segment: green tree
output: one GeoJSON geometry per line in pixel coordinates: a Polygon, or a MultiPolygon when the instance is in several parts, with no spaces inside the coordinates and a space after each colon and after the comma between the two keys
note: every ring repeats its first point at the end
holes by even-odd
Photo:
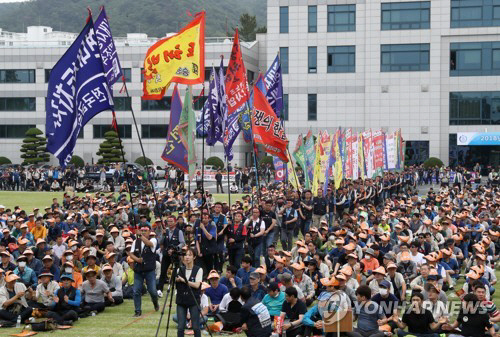
{"type": "Polygon", "coordinates": [[[25,134],[26,138],[23,140],[23,144],[20,150],[23,154],[20,157],[24,159],[22,163],[24,165],[31,164],[35,164],[43,162],[48,162],[50,154],[46,150],[46,146],[47,142],[45,136],[43,136],[43,132],[37,128],[32,128],[27,130],[25,134]]]}
{"type": "Polygon", "coordinates": [[[145,166],[153,165],[153,163],[151,159],[150,158],[141,156],[142,157],[138,157],[135,161],[135,163],[140,165],[145,166]]]}
{"type": "Polygon", "coordinates": [[[84,161],[80,156],[74,155],[73,155],[70,161],[70,164],[72,164],[76,167],[84,167],[85,165],[84,161]]]}
{"type": "Polygon", "coordinates": [[[11,160],[6,157],[2,156],[0,158],[0,165],[7,164],[11,164],[11,160]]]}
{"type": "Polygon", "coordinates": [[[215,168],[222,169],[224,168],[224,164],[223,160],[218,157],[212,156],[214,157],[209,157],[209,158],[205,160],[205,165],[211,165],[215,167],[215,168]]]}
{"type": "Polygon", "coordinates": [[[104,134],[105,139],[100,145],[99,149],[96,154],[102,157],[98,159],[98,164],[108,164],[112,163],[123,162],[122,152],[123,148],[123,144],[121,143],[117,133],[114,131],[109,131],[104,134]]]}
{"type": "Polygon", "coordinates": [[[245,13],[240,16],[240,26],[239,28],[240,38],[245,41],[255,41],[256,37],[256,33],[263,33],[267,32],[267,28],[265,26],[261,27],[257,27],[257,20],[255,15],[251,15],[247,13],[245,13]]]}

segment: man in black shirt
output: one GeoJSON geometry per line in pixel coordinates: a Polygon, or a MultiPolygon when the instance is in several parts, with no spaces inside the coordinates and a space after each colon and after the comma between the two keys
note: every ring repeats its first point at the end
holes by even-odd
{"type": "Polygon", "coordinates": [[[223,187],[222,184],[222,175],[220,170],[219,169],[215,176],[216,182],[217,193],[224,193],[223,187]],[[220,186],[220,191],[222,192],[219,192],[219,188],[220,186]]]}
{"type": "Polygon", "coordinates": [[[434,332],[440,328],[446,321],[441,319],[436,323],[431,312],[423,307],[423,295],[419,292],[414,292],[411,297],[411,305],[404,314],[402,320],[399,319],[397,311],[393,314],[392,318],[400,330],[398,330],[398,337],[402,337],[410,334],[419,337],[439,337],[439,334],[434,332]],[[408,326],[408,332],[402,331],[408,326]]]}
{"type": "Polygon", "coordinates": [[[298,293],[296,287],[288,287],[285,291],[285,301],[282,306],[281,313],[281,318],[286,319],[288,322],[283,324],[283,330],[286,331],[286,337],[294,337],[298,335],[302,335],[304,328],[302,324],[302,320],[304,315],[307,311],[307,307],[303,301],[298,301],[298,293]]]}
{"type": "Polygon", "coordinates": [[[319,228],[321,219],[324,218],[326,213],[328,213],[328,204],[327,200],[323,196],[323,190],[319,187],[317,191],[317,196],[313,198],[313,209],[312,222],[312,226],[316,228],[319,228]]]}
{"type": "Polygon", "coordinates": [[[464,336],[479,337],[484,337],[487,330],[490,336],[494,336],[495,332],[494,327],[490,321],[486,308],[482,307],[478,298],[474,293],[465,295],[462,303],[462,307],[456,320],[452,325],[443,325],[443,330],[453,330],[460,326],[461,331],[460,335],[464,336]]]}
{"type": "Polygon", "coordinates": [[[272,245],[274,241],[276,222],[277,221],[276,214],[272,209],[273,207],[273,201],[269,199],[265,201],[262,211],[261,209],[261,217],[265,224],[264,241],[264,245],[263,249],[264,253],[264,256],[267,256],[267,248],[272,245]]]}

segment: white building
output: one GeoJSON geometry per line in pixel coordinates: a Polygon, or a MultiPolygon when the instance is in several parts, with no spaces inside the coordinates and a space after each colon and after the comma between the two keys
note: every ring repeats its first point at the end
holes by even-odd
{"type": "MultiPolygon", "coordinates": [[[[20,150],[25,131],[29,128],[35,126],[45,132],[45,101],[48,77],[51,69],[75,39],[78,34],[53,31],[52,27],[29,26],[26,33],[13,33],[0,30],[0,141],[1,147],[0,155],[8,158],[14,163],[21,163],[20,150]]],[[[115,37],[115,41],[131,98],[127,98],[124,91],[120,92],[122,85],[118,83],[113,86],[117,119],[123,139],[127,160],[133,161],[142,155],[130,108],[133,108],[147,157],[151,158],[155,164],[163,165],[165,162],[160,158],[164,148],[170,116],[170,100],[174,85],[170,87],[163,101],[141,101],[142,88],[141,70],[147,49],[158,40],[143,34],[127,34],[127,37],[115,37]]],[[[74,154],[80,156],[87,162],[97,161],[98,157],[96,153],[103,138],[103,134],[111,127],[112,113],[107,111],[99,114],[84,127],[82,138],[78,140],[74,154]]],[[[208,82],[211,66],[220,66],[220,55],[224,55],[224,65],[227,67],[232,46],[232,38],[220,37],[207,37],[205,51],[206,78],[205,93],[208,89],[208,82]]],[[[242,42],[242,52],[249,80],[252,81],[258,71],[258,43],[255,41],[250,43],[242,42]]],[[[251,147],[239,138],[234,145],[234,163],[249,164],[251,160],[251,147]]],[[[214,147],[205,146],[205,157],[215,156],[224,159],[223,146],[219,143],[214,147]]],[[[203,85],[193,86],[193,95],[196,100],[201,93],[203,85]]],[[[204,99],[199,99],[195,105],[195,110],[200,110],[204,99]]],[[[201,164],[201,139],[199,139],[197,149],[201,164]]],[[[183,99],[186,86],[179,85],[180,93],[183,99]]],[[[51,163],[57,164],[56,158],[51,156],[51,163]]]]}
{"type": "MultiPolygon", "coordinates": [[[[262,71],[269,66],[280,51],[284,73],[284,94],[287,101],[289,121],[284,124],[293,149],[299,133],[306,134],[309,127],[315,132],[325,128],[333,130],[337,127],[393,131],[400,128],[407,143],[407,154],[412,156],[411,160],[437,156],[446,163],[456,161],[456,133],[461,132],[500,132],[500,0],[451,0],[429,1],[361,0],[267,0],[267,34],[257,35],[260,46],[259,64],[262,71]]],[[[475,161],[500,164],[500,146],[484,147],[458,147],[467,162],[475,161]]]]}
{"type": "MultiPolygon", "coordinates": [[[[279,51],[284,74],[285,112],[288,117],[285,126],[292,149],[299,134],[306,134],[310,127],[315,134],[321,129],[352,128],[358,131],[366,129],[392,131],[401,128],[407,149],[407,163],[420,162],[431,156],[441,158],[446,164],[459,162],[490,164],[500,164],[500,146],[456,146],[457,132],[500,132],[500,0],[443,0],[439,1],[351,0],[267,0],[267,34],[257,34],[257,41],[241,45],[250,83],[260,71],[264,73],[279,51]]],[[[0,139],[3,156],[20,163],[19,150],[24,130],[33,124],[44,131],[45,115],[44,102],[48,72],[77,35],[72,33],[55,32],[49,27],[28,27],[27,33],[12,33],[0,31],[0,139]]],[[[117,106],[118,123],[122,126],[127,160],[134,160],[141,155],[137,135],[128,106],[132,106],[136,115],[147,156],[160,165],[169,117],[169,102],[141,101],[141,69],[146,51],[156,40],[144,34],[128,34],[126,38],[115,37],[122,66],[126,70],[131,101],[127,101],[117,84],[114,89],[117,106]]],[[[111,113],[104,112],[92,120],[85,128],[75,152],[89,162],[97,159],[96,152],[103,133],[111,123],[111,113]]],[[[232,44],[231,38],[206,38],[206,66],[219,66],[219,55],[224,54],[226,67],[232,44]]],[[[234,146],[235,164],[248,165],[251,161],[251,147],[244,143],[241,136],[234,146]]],[[[214,155],[223,158],[222,145],[213,148],[205,147],[207,157],[214,155]]],[[[192,91],[196,97],[202,91],[199,85],[192,91]]]]}

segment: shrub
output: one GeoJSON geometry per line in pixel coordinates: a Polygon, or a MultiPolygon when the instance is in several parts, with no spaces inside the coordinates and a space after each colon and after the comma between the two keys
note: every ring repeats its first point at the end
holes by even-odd
{"type": "Polygon", "coordinates": [[[23,144],[21,147],[20,152],[22,152],[21,158],[23,158],[23,164],[35,164],[49,161],[49,155],[46,149],[46,139],[42,131],[36,128],[32,128],[27,130],[25,134],[26,138],[23,140],[23,144]]]}
{"type": "Polygon", "coordinates": [[[215,157],[210,157],[205,161],[205,165],[211,165],[218,169],[222,169],[224,168],[224,164],[223,160],[218,157],[217,157],[213,156],[215,157]]]}
{"type": "Polygon", "coordinates": [[[0,159],[0,165],[6,164],[10,164],[12,163],[11,160],[6,157],[1,156],[0,159]]]}
{"type": "Polygon", "coordinates": [[[149,165],[153,165],[153,164],[152,160],[147,157],[140,156],[142,157],[138,157],[135,161],[135,163],[144,166],[149,165]]]}
{"type": "Polygon", "coordinates": [[[70,164],[72,164],[76,167],[84,167],[85,164],[83,159],[80,157],[76,155],[73,155],[70,161],[70,164]]]}
{"type": "Polygon", "coordinates": [[[444,165],[442,161],[438,158],[434,157],[429,157],[423,164],[424,168],[440,167],[441,167],[444,165]]]}
{"type": "Polygon", "coordinates": [[[121,155],[123,144],[119,141],[118,135],[115,131],[111,130],[112,131],[107,131],[104,135],[105,139],[100,145],[98,152],[97,150],[97,155],[102,156],[98,160],[98,164],[107,164],[119,162],[123,162],[123,159],[121,155]]]}

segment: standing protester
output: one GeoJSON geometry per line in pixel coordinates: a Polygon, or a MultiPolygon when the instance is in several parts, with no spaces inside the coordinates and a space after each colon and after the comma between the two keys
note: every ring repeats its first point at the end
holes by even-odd
{"type": "Polygon", "coordinates": [[[233,224],[228,226],[227,239],[227,246],[229,258],[229,265],[234,266],[240,266],[244,255],[244,244],[246,240],[247,234],[247,227],[242,224],[243,215],[240,211],[236,211],[238,212],[233,213],[233,224]]]}
{"type": "Polygon", "coordinates": [[[216,260],[214,264],[216,270],[220,273],[222,273],[224,261],[224,254],[225,248],[224,244],[225,244],[224,240],[228,223],[226,216],[222,214],[222,210],[223,206],[219,201],[214,204],[214,212],[212,215],[212,221],[215,223],[217,231],[217,251],[215,256],[216,260]]]}
{"type": "Polygon", "coordinates": [[[258,207],[253,207],[251,217],[247,219],[244,225],[248,230],[248,245],[250,250],[253,257],[253,267],[258,267],[260,264],[260,258],[263,253],[263,238],[265,231],[266,227],[264,222],[260,216],[260,211],[258,207]]]}
{"type": "Polygon", "coordinates": [[[170,214],[167,218],[167,229],[162,230],[163,239],[160,245],[162,252],[161,269],[161,273],[160,278],[158,284],[158,295],[161,297],[167,277],[167,271],[169,267],[173,262],[173,254],[185,245],[185,242],[183,233],[176,225],[176,218],[170,214]]]}
{"type": "Polygon", "coordinates": [[[285,207],[281,210],[279,214],[282,218],[281,229],[281,238],[282,246],[284,250],[291,251],[293,245],[293,241],[294,229],[297,224],[298,219],[297,212],[292,206],[293,204],[293,199],[288,197],[285,207]]]}
{"type": "Polygon", "coordinates": [[[204,276],[207,275],[210,270],[214,269],[215,259],[216,254],[217,250],[217,230],[216,226],[211,219],[210,214],[206,213],[202,213],[201,220],[197,229],[196,238],[196,247],[200,258],[203,264],[204,272],[204,276]]]}

